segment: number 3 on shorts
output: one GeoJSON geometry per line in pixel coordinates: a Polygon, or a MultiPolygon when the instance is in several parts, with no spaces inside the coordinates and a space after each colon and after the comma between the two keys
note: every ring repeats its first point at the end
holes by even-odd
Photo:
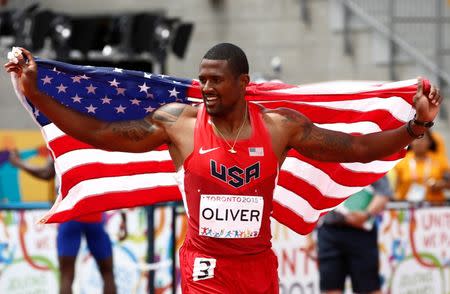
{"type": "Polygon", "coordinates": [[[203,280],[213,278],[214,276],[214,269],[216,266],[216,259],[212,258],[205,258],[197,257],[196,259],[195,257],[193,272],[192,277],[193,275],[193,281],[203,280]]]}

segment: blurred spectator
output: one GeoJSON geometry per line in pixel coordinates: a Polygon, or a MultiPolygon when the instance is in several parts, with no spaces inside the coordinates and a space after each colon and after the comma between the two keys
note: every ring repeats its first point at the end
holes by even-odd
{"type": "MultiPolygon", "coordinates": [[[[353,293],[380,293],[381,284],[379,270],[378,231],[375,220],[375,216],[383,211],[393,193],[386,176],[361,191],[353,195],[345,201],[343,207],[330,212],[321,219],[317,232],[317,252],[319,269],[320,289],[322,293],[332,294],[343,293],[347,276],[351,279],[353,293]]],[[[306,250],[310,251],[316,247],[310,233],[307,240],[306,250]]]]}
{"type": "MultiPolygon", "coordinates": [[[[72,286],[74,279],[76,258],[80,247],[82,235],[85,236],[89,250],[97,263],[103,282],[103,293],[113,294],[117,292],[114,279],[113,268],[112,246],[111,241],[104,227],[104,221],[105,217],[103,213],[98,213],[74,220],[59,224],[57,234],[57,247],[60,272],[60,294],[72,294],[72,286]]],[[[11,164],[27,172],[35,177],[40,179],[51,180],[55,178],[54,162],[50,156],[46,165],[42,166],[34,166],[22,160],[16,150],[11,150],[9,159],[11,164]]],[[[124,240],[127,236],[126,223],[126,218],[123,211],[121,211],[122,222],[119,237],[120,241],[124,240]]]]}
{"type": "Polygon", "coordinates": [[[443,137],[437,132],[433,130],[432,132],[430,131],[431,136],[434,141],[435,141],[436,145],[436,153],[443,158],[448,162],[448,158],[447,156],[445,142],[443,137]]]}
{"type": "Polygon", "coordinates": [[[399,162],[394,169],[395,175],[395,188],[396,192],[395,197],[398,200],[404,200],[417,202],[420,201],[428,201],[437,203],[445,201],[444,189],[450,189],[450,171],[442,140],[438,143],[434,134],[427,130],[423,138],[414,140],[410,146],[410,150],[403,160],[399,162]]]}

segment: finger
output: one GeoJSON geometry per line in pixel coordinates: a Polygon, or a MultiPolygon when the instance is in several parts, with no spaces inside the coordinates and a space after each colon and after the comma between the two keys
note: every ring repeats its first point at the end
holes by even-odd
{"type": "Polygon", "coordinates": [[[428,97],[429,99],[433,99],[435,97],[437,88],[432,84],[431,83],[430,90],[428,97]]]}
{"type": "Polygon", "coordinates": [[[434,92],[433,90],[433,95],[428,98],[430,98],[432,103],[435,105],[437,105],[438,99],[439,101],[438,96],[440,96],[440,89],[436,87],[433,88],[434,92]]]}
{"type": "Polygon", "coordinates": [[[416,93],[418,96],[422,96],[423,94],[423,81],[422,77],[418,76],[420,77],[417,77],[417,88],[416,93]]]}
{"type": "Polygon", "coordinates": [[[440,93],[440,89],[438,88],[436,92],[435,99],[434,97],[435,103],[435,105],[439,105],[442,101],[443,98],[440,93]]]}
{"type": "Polygon", "coordinates": [[[22,67],[15,64],[11,64],[7,66],[5,66],[6,71],[7,70],[13,69],[20,70],[22,69],[22,67]]]}
{"type": "Polygon", "coordinates": [[[15,72],[15,73],[19,74],[23,71],[19,68],[15,67],[10,67],[12,68],[8,68],[5,70],[9,73],[15,72]]]}
{"type": "Polygon", "coordinates": [[[8,61],[5,65],[4,63],[4,67],[11,66],[12,65],[16,65],[14,62],[10,61],[8,61]]]}
{"type": "Polygon", "coordinates": [[[29,64],[32,65],[30,64],[35,64],[35,63],[32,53],[26,49],[21,47],[18,47],[21,49],[22,53],[27,59],[29,64]]]}

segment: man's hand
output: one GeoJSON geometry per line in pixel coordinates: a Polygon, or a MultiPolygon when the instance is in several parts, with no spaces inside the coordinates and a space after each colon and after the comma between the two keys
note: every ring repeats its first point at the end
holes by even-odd
{"type": "Polygon", "coordinates": [[[415,110],[416,108],[416,120],[427,122],[432,120],[433,122],[439,111],[441,102],[442,102],[442,98],[440,94],[440,90],[438,88],[431,84],[429,93],[424,93],[424,84],[423,80],[420,76],[418,79],[417,90],[415,95],[413,99],[415,110]]]}
{"type": "Polygon", "coordinates": [[[365,211],[354,211],[345,215],[345,220],[347,224],[353,227],[357,228],[362,229],[364,224],[368,219],[369,218],[369,214],[365,211]]]}
{"type": "Polygon", "coordinates": [[[8,62],[4,65],[5,70],[9,73],[14,72],[17,76],[19,80],[19,85],[21,89],[26,96],[31,93],[37,91],[37,65],[31,53],[27,50],[23,48],[18,48],[22,51],[22,55],[18,56],[18,63],[12,60],[8,62]],[[26,57],[26,62],[24,61],[26,57]]]}

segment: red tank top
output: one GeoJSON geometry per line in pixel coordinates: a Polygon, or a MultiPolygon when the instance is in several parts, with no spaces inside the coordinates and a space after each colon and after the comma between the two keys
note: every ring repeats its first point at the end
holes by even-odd
{"type": "Polygon", "coordinates": [[[248,107],[252,133],[249,139],[237,141],[235,146],[236,154],[228,152],[229,147],[225,141],[214,133],[205,107],[200,107],[196,123],[194,135],[194,150],[185,161],[183,167],[178,173],[179,186],[184,199],[185,206],[188,217],[188,231],[185,243],[193,246],[198,250],[213,255],[237,255],[258,253],[271,248],[271,236],[270,219],[273,195],[278,173],[278,160],[272,149],[270,136],[264,124],[259,106],[249,102],[248,107]]]}

